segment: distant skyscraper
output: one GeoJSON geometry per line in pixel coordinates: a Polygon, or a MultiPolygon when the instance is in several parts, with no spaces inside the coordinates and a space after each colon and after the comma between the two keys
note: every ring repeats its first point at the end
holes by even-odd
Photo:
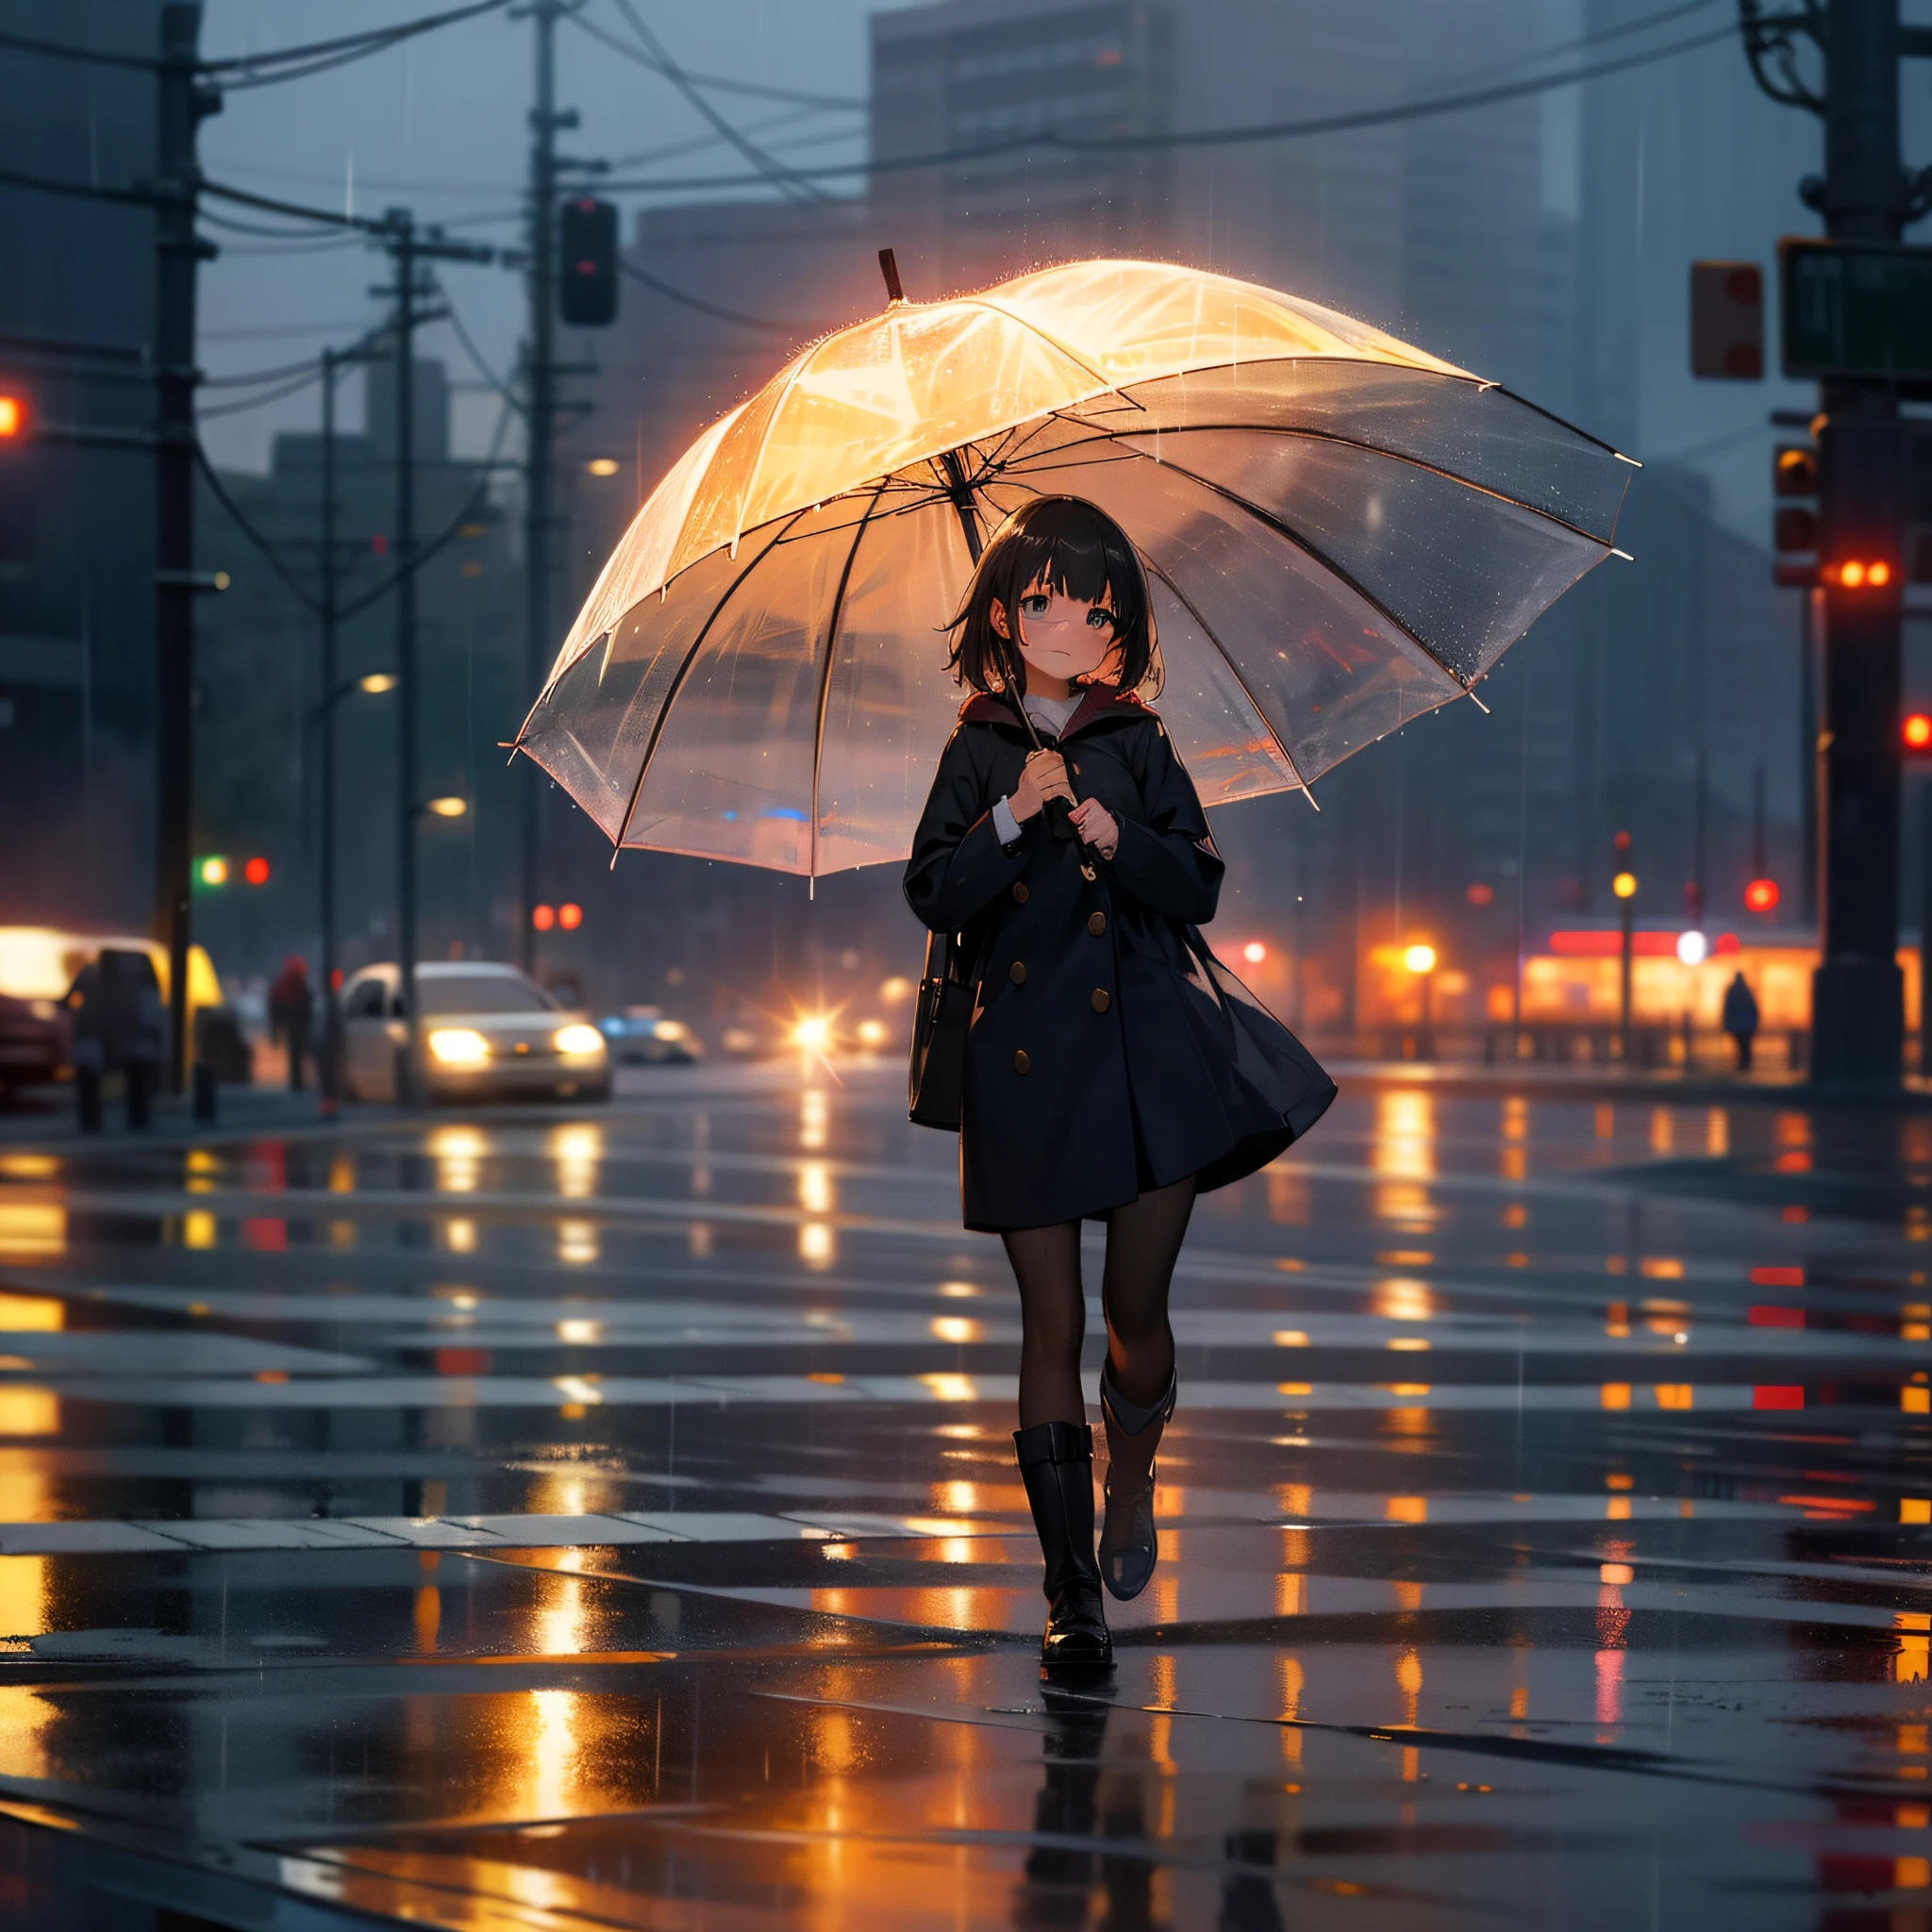
{"type": "MultiPolygon", "coordinates": [[[[154,416],[149,367],[154,273],[153,216],[139,208],[0,185],[0,390],[24,396],[41,439],[0,450],[0,846],[7,854],[1,919],[89,920],[143,930],[152,909],[154,460],[137,439],[154,416]],[[125,449],[103,445],[116,432],[128,436],[125,449]]],[[[121,186],[153,173],[155,83],[142,71],[13,52],[0,59],[0,167],[54,181],[121,186]]],[[[9,21],[36,38],[149,58],[158,52],[159,7],[154,0],[76,0],[12,11],[9,21]]]]}

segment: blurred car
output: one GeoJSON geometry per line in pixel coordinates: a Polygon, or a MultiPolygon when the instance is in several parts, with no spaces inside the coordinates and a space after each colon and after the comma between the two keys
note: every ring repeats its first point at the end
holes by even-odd
{"type": "MultiPolygon", "coordinates": [[[[584,1014],[561,1009],[538,983],[509,965],[476,961],[420,963],[416,970],[424,1084],[429,1100],[545,1093],[560,1098],[607,1099],[610,1091],[610,1062],[605,1036],[584,1014]]],[[[381,963],[356,974],[341,990],[344,1084],[352,1099],[389,1100],[397,1096],[397,1062],[408,1040],[397,965],[381,963]]]]}
{"type": "Polygon", "coordinates": [[[598,1023],[608,1041],[612,1058],[621,1064],[688,1064],[703,1058],[703,1045],[684,1023],[664,1016],[660,1008],[651,1006],[627,1007],[621,1015],[608,1016],[598,1023]]]}
{"type": "MultiPolygon", "coordinates": [[[[152,938],[83,933],[66,929],[33,926],[0,926],[0,994],[34,1007],[63,1002],[82,969],[97,959],[104,949],[144,952],[152,962],[164,1005],[169,995],[170,963],[167,947],[152,938]]],[[[187,993],[191,1029],[204,1009],[222,1008],[225,994],[208,952],[198,944],[190,948],[187,993]]]]}
{"type": "Polygon", "coordinates": [[[0,1100],[7,1099],[15,1089],[55,1081],[71,1061],[70,1031],[64,1009],[57,1000],[25,999],[0,992],[0,1100]]]}

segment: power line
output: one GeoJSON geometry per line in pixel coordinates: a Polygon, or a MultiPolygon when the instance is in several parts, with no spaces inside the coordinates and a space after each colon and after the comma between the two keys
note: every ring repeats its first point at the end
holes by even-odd
{"type": "Polygon", "coordinates": [[[1462,86],[1543,63],[1560,57],[1585,51],[1647,31],[1690,14],[1707,10],[1716,0],[1678,0],[1676,4],[1649,14],[1563,42],[1532,49],[1505,60],[1468,70],[1452,76],[1450,85],[1462,86]]]}
{"type": "Polygon", "coordinates": [[[523,404],[482,355],[471,337],[446,290],[440,287],[438,291],[443,305],[443,319],[448,322],[469,359],[507,407],[522,414],[525,413],[523,404]]]}
{"type": "MultiPolygon", "coordinates": [[[[1734,37],[1739,29],[1734,22],[1722,27],[1659,46],[1556,75],[1534,77],[1382,107],[1307,119],[1228,128],[1088,140],[1044,130],[995,142],[898,158],[823,165],[791,171],[802,180],[823,180],[918,171],[1002,157],[1042,147],[1086,155],[1224,146],[1297,139],[1395,124],[1465,110],[1591,82],[1686,54],[1734,37]]],[[[676,192],[768,185],[759,175],[605,181],[606,192],[676,192]]]]}
{"type": "Polygon", "coordinates": [[[162,63],[152,57],[121,54],[44,41],[12,33],[0,33],[0,49],[59,59],[154,73],[158,72],[162,63]]]}
{"type": "Polygon", "coordinates": [[[148,190],[133,188],[107,188],[82,183],[62,181],[8,169],[0,169],[0,186],[16,187],[76,198],[94,199],[149,208],[156,205],[156,196],[148,190]]]}
{"type": "Polygon", "coordinates": [[[240,90],[304,77],[387,49],[411,38],[494,11],[508,4],[510,0],[471,0],[471,4],[398,25],[327,41],[273,50],[264,54],[228,57],[199,62],[199,72],[209,75],[241,76],[223,80],[224,87],[240,90]],[[288,73],[260,74],[260,68],[306,62],[288,73]]]}
{"type": "Polygon", "coordinates": [[[755,329],[790,336],[801,333],[797,327],[749,315],[717,305],[675,288],[641,269],[620,255],[617,264],[620,272],[668,299],[712,317],[755,329]]]}
{"type": "MultiPolygon", "coordinates": [[[[192,63],[194,72],[212,75],[238,75],[245,77],[223,81],[225,87],[242,89],[303,77],[390,47],[415,36],[502,8],[510,0],[472,0],[472,4],[409,22],[324,42],[192,63]],[[306,62],[289,74],[264,74],[258,70],[306,62]]],[[[8,32],[0,32],[0,49],[44,58],[152,73],[160,73],[169,64],[156,58],[88,48],[8,32]]]]}
{"type": "MultiPolygon", "coordinates": [[[[757,83],[680,68],[683,77],[700,87],[754,97],[828,109],[866,111],[871,102],[862,98],[826,95],[757,83]]],[[[669,78],[673,77],[672,65],[643,53],[577,15],[569,16],[574,25],[609,48],[669,78]]]]}
{"type": "Polygon", "coordinates": [[[301,392],[320,378],[321,370],[318,362],[307,374],[278,389],[238,402],[197,411],[197,419],[204,421],[225,417],[265,407],[301,392]]]}
{"type": "MultiPolygon", "coordinates": [[[[724,118],[679,67],[628,0],[612,0],[651,58],[647,63],[667,78],[706,121],[773,185],[808,199],[824,199],[823,192],[805,182],[801,176],[760,148],[724,118]]],[[[570,16],[580,28],[590,26],[578,14],[570,16]]],[[[606,44],[619,45],[600,34],[606,44]]]]}

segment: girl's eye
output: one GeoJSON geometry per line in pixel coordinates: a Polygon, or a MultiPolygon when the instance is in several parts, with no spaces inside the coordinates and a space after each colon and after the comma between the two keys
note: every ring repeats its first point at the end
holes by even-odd
{"type": "Polygon", "coordinates": [[[1035,593],[1024,596],[1021,599],[1021,608],[1024,614],[1038,618],[1043,616],[1049,608],[1050,601],[1046,595],[1035,593]]]}
{"type": "Polygon", "coordinates": [[[1088,612],[1087,623],[1091,628],[1111,630],[1115,626],[1112,613],[1101,607],[1091,607],[1088,612]]]}

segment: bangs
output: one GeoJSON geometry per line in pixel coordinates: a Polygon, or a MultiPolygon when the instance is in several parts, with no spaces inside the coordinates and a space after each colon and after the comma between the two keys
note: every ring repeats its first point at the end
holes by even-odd
{"type": "Polygon", "coordinates": [[[1117,612],[1128,609],[1129,585],[1115,582],[1115,558],[1109,557],[1109,547],[1099,541],[1084,541],[1073,533],[1064,532],[1049,536],[1024,533],[1015,538],[1014,579],[1022,595],[1034,585],[1092,606],[1108,600],[1117,612]]]}

